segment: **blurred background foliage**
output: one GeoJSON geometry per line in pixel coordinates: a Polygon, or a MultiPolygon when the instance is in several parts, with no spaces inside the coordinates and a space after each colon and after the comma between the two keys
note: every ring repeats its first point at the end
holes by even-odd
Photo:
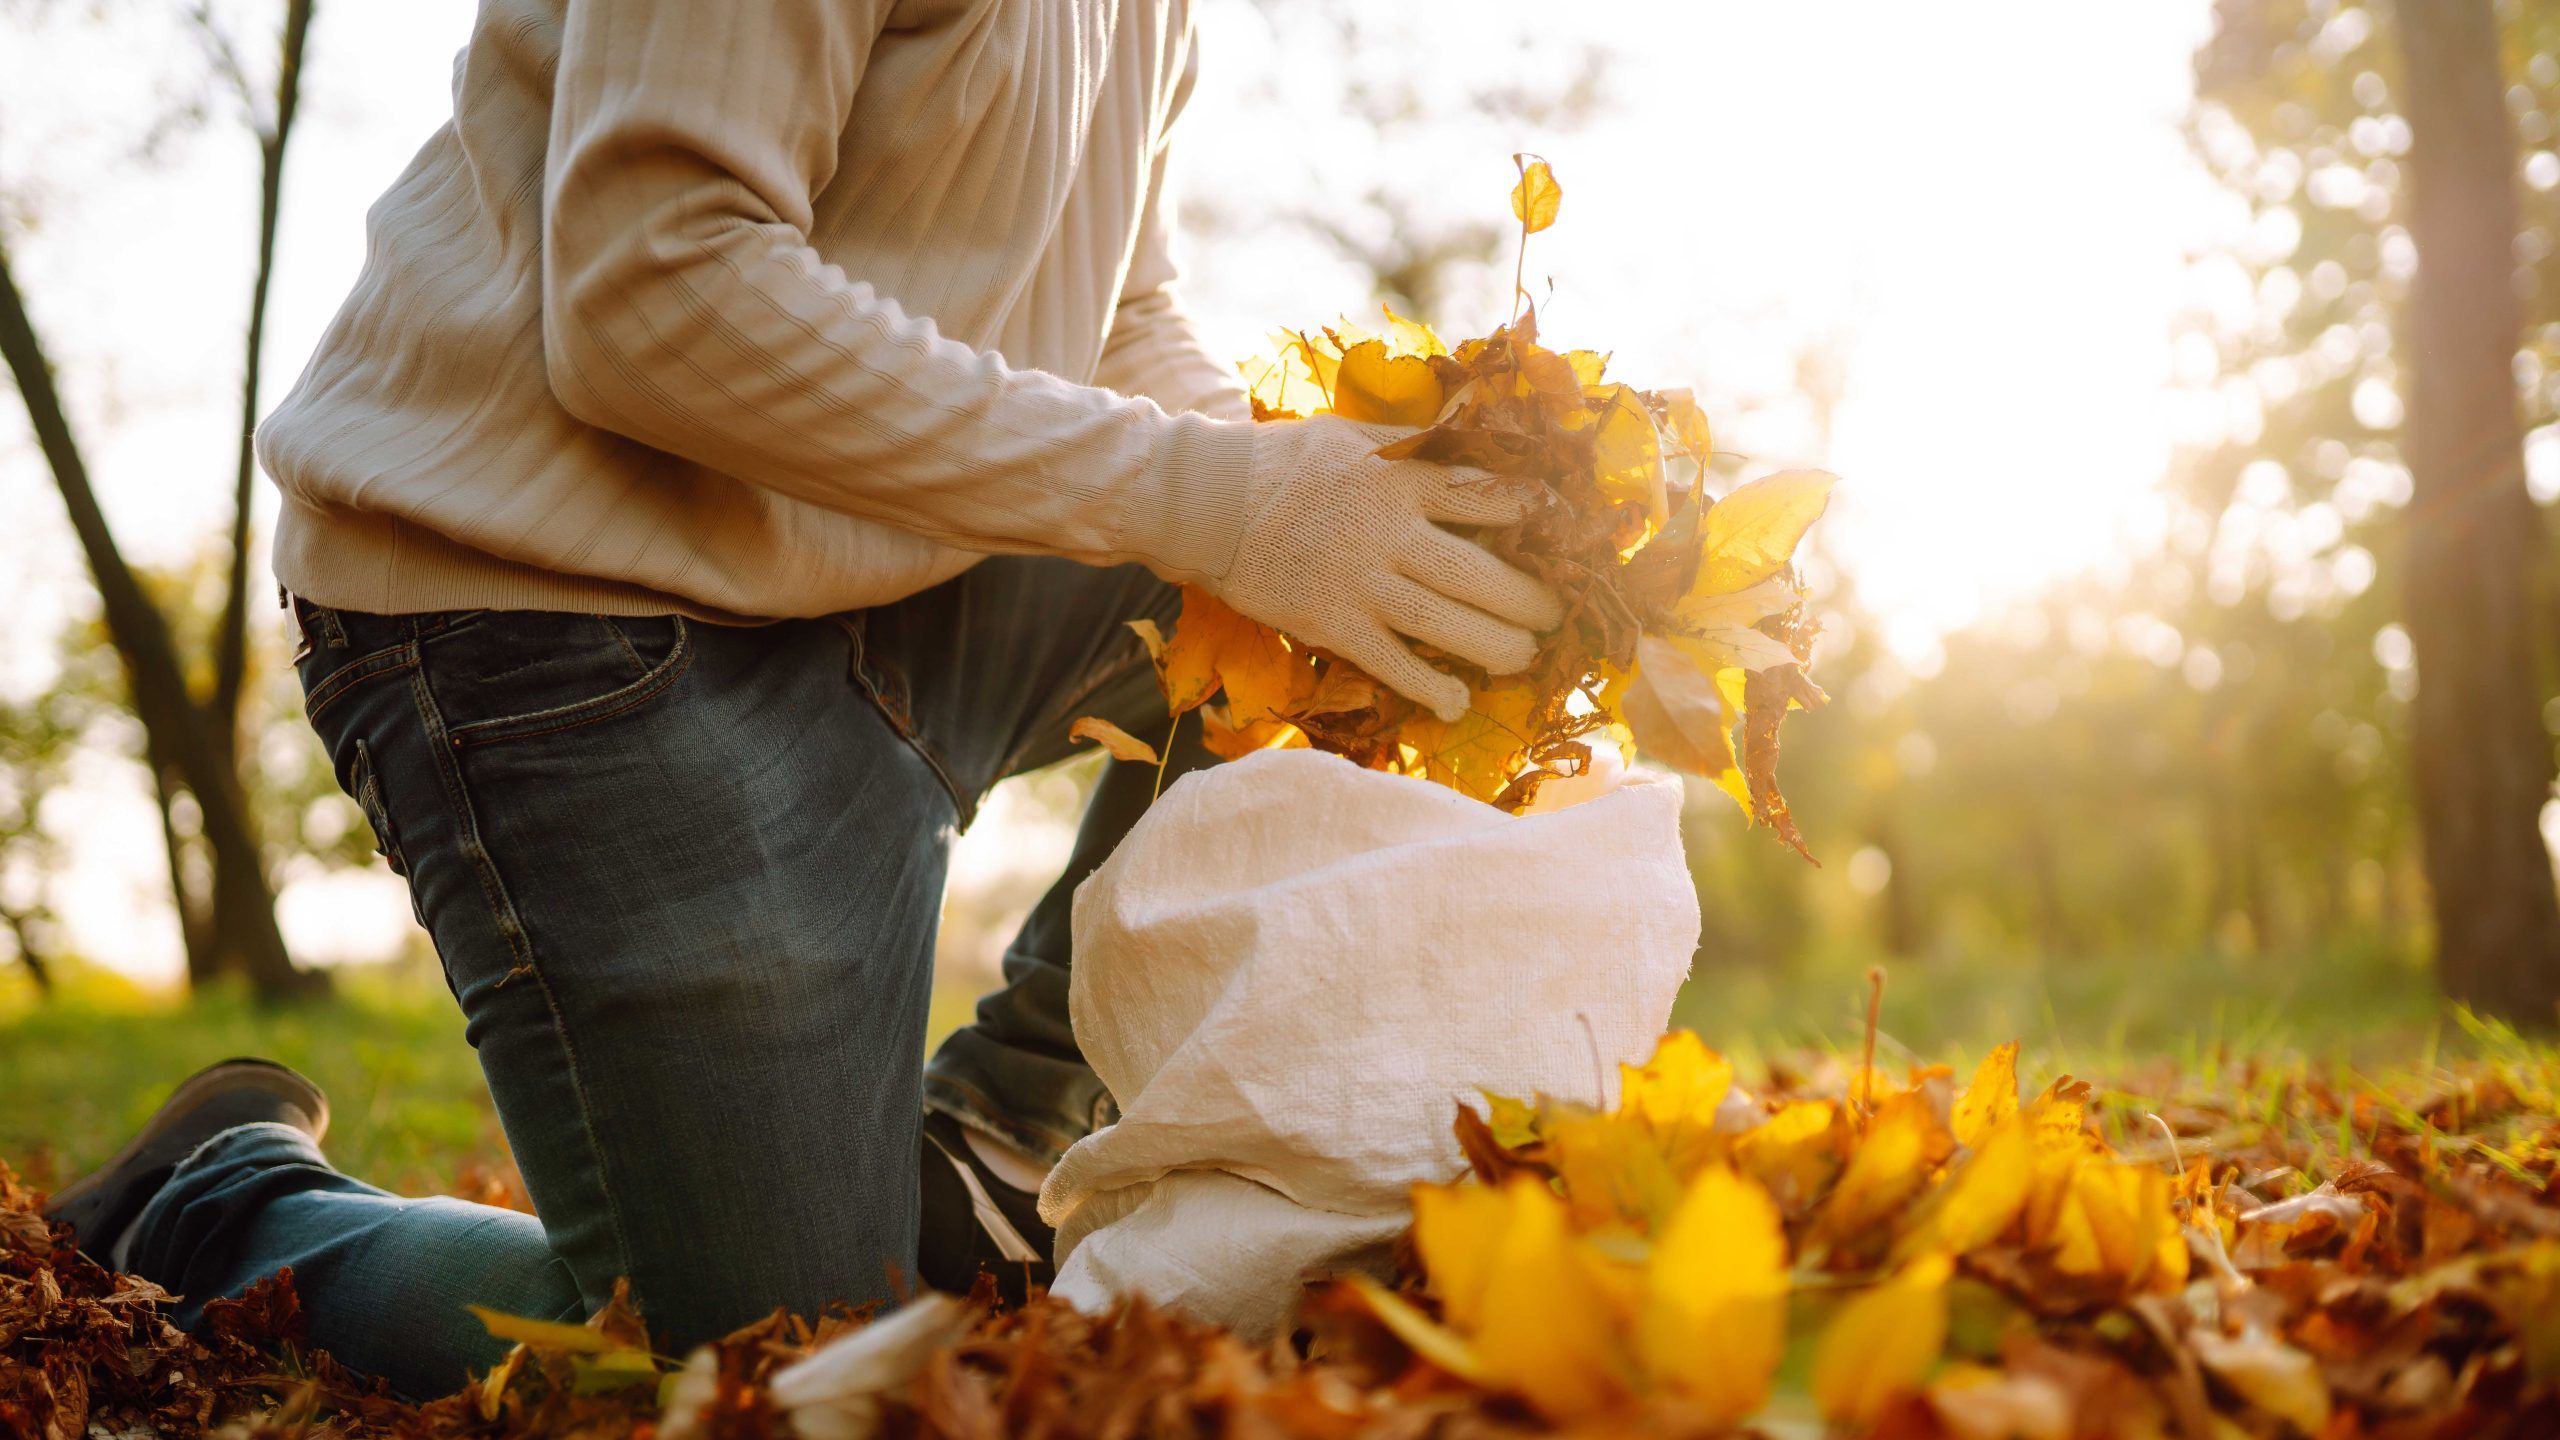
{"type": "MultiPolygon", "coordinates": [[[[2413,1054],[2444,1026],[2445,873],[2506,876],[2461,914],[2495,913],[2507,939],[2471,942],[2499,971],[2452,987],[2528,1023],[2549,1024],[2560,991],[2548,837],[2560,660],[2551,506],[2560,499],[2560,0],[2220,0],[2182,130],[2195,162],[2250,218],[2240,240],[2190,256],[2199,302],[2175,326],[2175,385],[2218,417],[2219,442],[2178,453],[2158,482],[2159,520],[2122,553],[1943,637],[1926,654],[1886,643],[1895,618],[1862,595],[1849,558],[1823,550],[1808,562],[1826,616],[1818,673],[1835,702],[1789,726],[1783,775],[1822,867],[1805,867],[1702,786],[1687,828],[1706,929],[1682,1019],[1746,1052],[1855,1035],[1871,966],[1891,973],[1890,1040],[1916,1054],[2020,1035],[2056,1058],[2293,1045],[2413,1054]],[[2412,87],[2462,90],[2409,29],[2492,36],[2495,68],[2437,107],[2497,118],[2443,166],[2503,175],[2516,217],[2460,278],[2511,311],[2513,431],[2447,478],[2412,440],[2429,367],[2450,363],[2412,340],[2419,253],[2414,172],[2456,141],[2429,142],[2412,123],[2412,87]],[[2421,735],[2421,673],[2458,675],[2472,632],[2412,629],[2412,598],[2459,579],[2480,621],[2520,646],[2421,735]],[[2487,777],[2437,776],[2437,792],[2501,783],[2511,825],[2430,835],[2417,798],[2428,765],[2503,755],[2487,777]]],[[[79,778],[101,764],[155,772],[167,869],[191,928],[212,923],[212,844],[186,775],[150,760],[149,731],[127,698],[128,649],[88,605],[47,637],[41,684],[0,688],[0,1150],[47,1142],[71,1159],[199,1054],[270,1050],[428,1099],[471,1086],[447,1004],[415,936],[400,972],[343,984],[332,1010],[271,1012],[244,1004],[243,957],[189,930],[201,1000],[177,1019],[65,942],[58,877],[79,778]]],[[[1604,44],[1545,41],[1528,78],[1463,90],[1415,83],[1398,64],[1428,23],[1371,6],[1293,1],[1278,51],[1244,67],[1242,104],[1320,116],[1375,144],[1343,158],[1349,193],[1298,203],[1298,188],[1241,166],[1199,188],[1186,216],[1196,255],[1226,246],[1316,255],[1402,311],[1480,314],[1508,282],[1507,231],[1483,206],[1443,204],[1390,178],[1429,164],[1433,146],[1508,152],[1511,136],[1570,133],[1622,103],[1604,44]]],[[[298,719],[284,636],[252,625],[234,757],[271,897],[315,876],[375,874],[360,815],[340,796],[298,719]]],[[[993,976],[991,958],[1063,851],[1094,761],[1006,786],[964,849],[946,920],[946,1015],[993,976]]],[[[212,13],[231,80],[186,91],[150,132],[244,124],[277,148],[284,10],[212,13]]],[[[239,551],[212,537],[197,564],[138,572],[200,704],[212,704],[239,551]]],[[[1790,460],[1819,463],[1849,361],[1811,340],[1781,394],[1723,396],[1746,432],[1755,406],[1789,406],[1810,431],[1790,460]]],[[[43,244],[26,186],[0,167],[0,247],[43,244]]],[[[384,1099],[386,1136],[411,1123],[467,1145],[479,1131],[384,1099]]],[[[61,24],[61,10],[0,2],[0,27],[61,24]]],[[[384,1141],[392,1170],[429,1163],[384,1141]]],[[[1998,164],[1997,157],[1926,157],[1928,164],[1998,164]]]]}
{"type": "MultiPolygon", "coordinates": [[[[2179,318],[2178,380],[2224,410],[2226,443],[2181,454],[2161,483],[2168,516],[2157,545],[1951,637],[1935,672],[1911,676],[1879,652],[1850,575],[1836,577],[1822,677],[1842,703],[1790,733],[1788,784],[1801,812],[1828,818],[1827,857],[1846,860],[1846,891],[1717,826],[1694,830],[1714,967],[1813,967],[1795,997],[1838,1029],[1853,1011],[1855,963],[1873,953],[1918,961],[1906,984],[1926,989],[1936,966],[1969,972],[2002,955],[2019,983],[2008,996],[1935,995],[2000,1028],[2036,1029],[2060,995],[2083,1036],[2133,1034],[2158,1043],[2242,1006],[2264,1009],[2280,1032],[2386,1037],[2429,1014],[2441,923],[2414,797],[2422,741],[2411,716],[2423,667],[2405,612],[2429,578],[2410,563],[2410,534],[2423,518],[2466,527],[2452,564],[2475,572],[2496,560],[2480,514],[2494,514],[2522,553],[2484,603],[2526,618],[2506,689],[2483,700],[2531,716],[2524,775],[2507,799],[2540,827],[2518,832],[2542,891],[2490,897],[2529,917],[2491,959],[2514,976],[2510,1012],[2546,1026],[2560,958],[2549,942],[2552,733],[2560,728],[2547,510],[2560,490],[2560,189],[2554,109],[2560,93],[2560,5],[2353,5],[2314,0],[2224,0],[2197,62],[2198,93],[2184,130],[2199,163],[2253,210],[2245,244],[2192,257],[2211,305],[2179,318]],[[2414,246],[2404,27],[2452,25],[2466,9],[2493,18],[2503,79],[2481,97],[2511,128],[2498,157],[2521,208],[2500,265],[2481,279],[2517,306],[2512,372],[2519,433],[2483,437],[2495,463],[2467,459],[2430,508],[2412,479],[2406,394],[2434,358],[2408,336],[2414,246]]],[[[2478,836],[2438,837],[2445,864],[2469,867],[2478,836]]],[[[2460,728],[2428,737],[2435,750],[2489,743],[2460,728]]],[[[1720,1008],[1710,985],[1691,1004],[1704,1024],[1720,1008]]]]}

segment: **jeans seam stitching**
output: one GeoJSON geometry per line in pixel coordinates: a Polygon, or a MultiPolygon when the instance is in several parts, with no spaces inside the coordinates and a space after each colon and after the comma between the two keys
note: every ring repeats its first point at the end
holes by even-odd
{"type": "Polygon", "coordinates": [[[461,770],[458,744],[451,742],[422,663],[416,669],[413,691],[457,828],[457,845],[473,870],[491,914],[516,963],[541,991],[554,1035],[567,1059],[570,1082],[612,1233],[619,1277],[627,1279],[633,1263],[626,1230],[606,1167],[603,1146],[595,1130],[587,1085],[576,1047],[563,1020],[556,994],[536,963],[530,938],[485,845],[461,770]]]}
{"type": "Polygon", "coordinates": [[[870,670],[870,658],[862,628],[844,615],[828,617],[846,634],[852,650],[851,673],[873,706],[890,728],[931,770],[952,804],[960,827],[965,830],[975,812],[975,805],[964,800],[957,785],[940,759],[909,724],[902,723],[883,695],[870,670]]]}
{"type": "Polygon", "coordinates": [[[651,667],[648,661],[641,655],[619,623],[611,616],[598,616],[601,621],[641,672],[641,676],[645,679],[651,667]]]}
{"type": "Polygon", "coordinates": [[[356,800],[376,838],[380,854],[393,873],[406,878],[407,872],[405,860],[389,821],[387,805],[382,796],[380,783],[367,743],[359,737],[355,742],[356,764],[362,771],[356,800]]]}
{"type": "Polygon", "coordinates": [[[669,655],[641,678],[604,695],[547,710],[467,724],[448,732],[452,747],[493,744],[552,735],[613,719],[649,703],[675,683],[690,665],[693,654],[690,631],[677,616],[677,640],[669,655]]]}
{"type": "Polygon", "coordinates": [[[305,720],[316,720],[319,714],[363,681],[416,664],[417,660],[411,645],[404,643],[377,651],[352,662],[331,674],[314,687],[305,700],[305,720]]]}

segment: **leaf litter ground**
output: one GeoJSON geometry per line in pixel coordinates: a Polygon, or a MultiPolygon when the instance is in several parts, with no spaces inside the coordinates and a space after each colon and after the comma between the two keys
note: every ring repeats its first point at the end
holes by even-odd
{"type": "Polygon", "coordinates": [[[1006,1309],[991,1297],[907,1308],[907,1335],[855,1312],[773,1317],[684,1358],[659,1356],[627,1305],[576,1328],[488,1317],[519,1348],[489,1377],[432,1404],[400,1404],[306,1347],[289,1274],[213,1311],[194,1338],[170,1327],[165,1293],[94,1264],[39,1218],[40,1197],[0,1170],[0,1436],[24,1440],[139,1434],[373,1437],[1011,1435],[1269,1437],[1761,1434],[2040,1440],[2083,1438],[2560,1436],[2560,1066],[2549,1053],[2483,1025],[2480,1057],[2382,1082],[2240,1063],[2205,1085],[2165,1067],[2105,1087],[2067,1077],[2022,1093],[2014,1045],[1965,1072],[1931,1065],[1888,1073],[1850,1056],[1775,1067],[1736,1090],[1732,1065],[1684,1032],[1623,1076],[1612,1109],[1541,1097],[1485,1097],[1454,1116],[1467,1173],[1421,1189],[1394,1285],[1347,1281],[1311,1288],[1291,1338],[1263,1347],[1138,1303],[1092,1318],[1044,1298],[1006,1309]],[[830,1389],[785,1375],[804,1356],[865,1333],[896,1340],[830,1389]]]}

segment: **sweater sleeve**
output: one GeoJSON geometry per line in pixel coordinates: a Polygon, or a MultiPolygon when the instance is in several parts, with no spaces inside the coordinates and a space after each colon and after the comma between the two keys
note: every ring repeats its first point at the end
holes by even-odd
{"type": "Polygon", "coordinates": [[[1064,555],[1100,564],[1140,558],[1173,575],[1216,571],[1233,545],[1232,509],[1247,485],[1252,428],[1069,382],[957,342],[819,257],[808,241],[814,196],[827,182],[887,0],[764,0],[725,6],[662,0],[569,0],[548,140],[542,285],[544,358],[554,395],[579,420],[815,504],[878,521],[963,549],[1064,555]]]}
{"type": "Polygon", "coordinates": [[[1194,411],[1223,419],[1251,420],[1251,404],[1234,366],[1220,362],[1207,348],[1173,292],[1181,273],[1173,253],[1176,207],[1168,176],[1170,131],[1195,85],[1198,52],[1193,41],[1174,94],[1165,143],[1160,143],[1153,158],[1149,191],[1128,273],[1095,381],[1125,395],[1146,396],[1172,412],[1194,411]]]}

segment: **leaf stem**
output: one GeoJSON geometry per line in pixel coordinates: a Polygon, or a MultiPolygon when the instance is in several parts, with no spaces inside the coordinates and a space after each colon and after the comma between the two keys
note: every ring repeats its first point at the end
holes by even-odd
{"type": "Polygon", "coordinates": [[[1178,734],[1182,713],[1176,713],[1160,750],[1154,785],[1150,799],[1150,804],[1161,795],[1167,768],[1175,739],[1178,734]]]}
{"type": "Polygon", "coordinates": [[[1521,307],[1526,298],[1524,282],[1525,268],[1525,253],[1530,231],[1524,220],[1519,246],[1516,252],[1514,286],[1514,308],[1512,322],[1516,325],[1520,317],[1521,307]]]}
{"type": "Polygon", "coordinates": [[[1874,1109],[1873,1099],[1875,1084],[1873,1069],[1885,975],[1883,966],[1871,966],[1867,974],[1870,990],[1866,1021],[1860,1078],[1859,1131],[1863,1136],[1874,1109]]]}

